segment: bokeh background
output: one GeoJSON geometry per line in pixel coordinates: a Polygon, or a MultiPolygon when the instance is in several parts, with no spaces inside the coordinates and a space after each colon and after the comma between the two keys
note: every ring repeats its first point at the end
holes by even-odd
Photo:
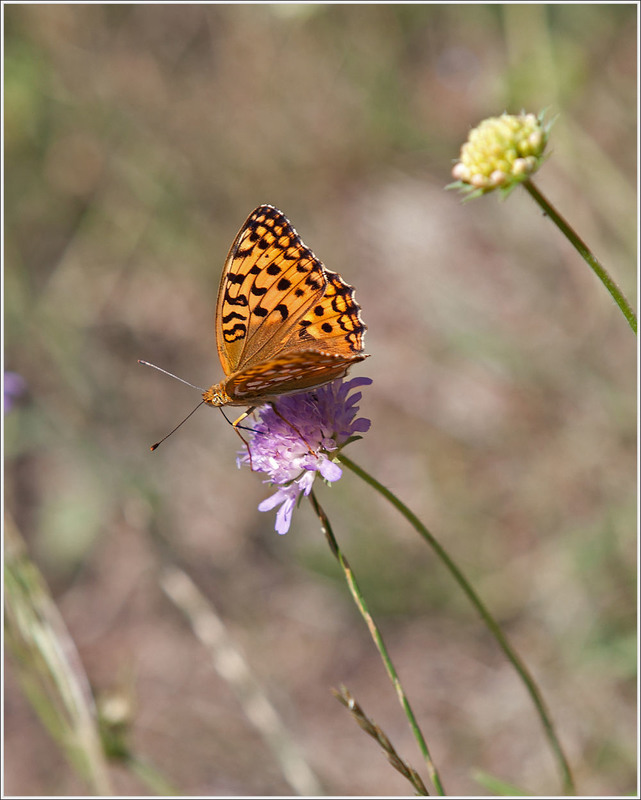
{"type": "MultiPolygon", "coordinates": [[[[221,379],[212,324],[218,281],[227,250],[249,211],[264,201],[282,209],[318,256],[357,288],[372,357],[351,372],[375,380],[360,402],[372,430],[349,454],[401,497],[430,528],[472,581],[539,682],[583,795],[634,793],[636,784],[636,339],[604,288],[523,190],[466,203],[444,188],[467,130],[489,115],[546,109],[555,122],[548,159],[535,183],[580,232],[636,306],[637,4],[409,5],[90,5],[5,5],[5,367],[22,375],[29,388],[5,420],[5,507],[48,582],[97,695],[119,693],[131,700],[130,745],[186,795],[277,795],[293,791],[208,653],[159,584],[162,567],[178,564],[203,591],[328,795],[404,795],[412,791],[329,692],[343,682],[415,768],[422,762],[384,670],[307,503],[302,505],[287,537],[256,506],[270,491],[255,474],[236,468],[237,438],[216,410],[202,409],[154,454],[148,449],[198,402],[198,393],[135,362],[143,357],[201,386],[221,379]]],[[[486,795],[479,769],[543,796],[561,791],[558,774],[530,700],[483,624],[429,548],[389,506],[351,473],[319,494],[383,632],[449,794],[486,795]]],[[[4,791],[19,795],[68,795],[87,791],[26,702],[7,652],[4,791]]],[[[128,769],[114,764],[111,779],[123,795],[149,791],[128,769]]]]}

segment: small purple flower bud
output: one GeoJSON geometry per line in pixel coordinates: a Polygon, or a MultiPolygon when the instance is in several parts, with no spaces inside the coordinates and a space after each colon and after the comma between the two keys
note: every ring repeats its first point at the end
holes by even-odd
{"type": "Polygon", "coordinates": [[[3,380],[4,414],[8,413],[14,405],[15,400],[23,394],[27,386],[25,379],[17,373],[5,370],[3,380]]]}

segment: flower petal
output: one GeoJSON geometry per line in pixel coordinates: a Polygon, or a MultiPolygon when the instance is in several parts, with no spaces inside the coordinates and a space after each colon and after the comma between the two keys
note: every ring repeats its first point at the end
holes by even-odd
{"type": "Polygon", "coordinates": [[[366,418],[358,418],[353,422],[352,427],[352,431],[362,433],[368,431],[371,426],[371,421],[366,418]]]}
{"type": "Polygon", "coordinates": [[[258,510],[262,512],[270,510],[287,499],[288,495],[282,489],[279,490],[271,496],[262,501],[258,506],[258,510]]]}
{"type": "Polygon", "coordinates": [[[318,469],[323,478],[329,482],[333,482],[339,480],[342,476],[342,469],[335,462],[324,459],[319,465],[318,469]]]}
{"type": "Polygon", "coordinates": [[[276,515],[275,530],[282,535],[287,533],[290,527],[295,502],[295,498],[288,498],[281,506],[276,515]]]}

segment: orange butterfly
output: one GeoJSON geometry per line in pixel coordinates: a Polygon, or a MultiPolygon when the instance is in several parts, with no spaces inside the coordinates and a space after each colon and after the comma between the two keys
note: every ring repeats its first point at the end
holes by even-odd
{"type": "MultiPolygon", "coordinates": [[[[218,353],[226,378],[203,392],[201,403],[219,407],[227,405],[250,406],[232,425],[239,435],[238,424],[258,406],[284,395],[304,392],[342,377],[352,365],[369,357],[362,352],[365,327],[352,288],[339,275],[327,269],[303,242],[284,214],[271,205],[261,205],[252,212],[237,235],[225,262],[218,294],[215,324],[218,353]]],[[[147,361],[138,360],[143,364],[154,368],[195,388],[192,384],[147,361]]],[[[150,449],[155,450],[198,409],[194,409],[184,420],[150,449]]]]}
{"type": "Polygon", "coordinates": [[[304,392],[344,376],[352,365],[369,357],[362,352],[365,329],[353,289],[338,274],[328,270],[304,243],[284,214],[270,205],[261,205],[252,212],[237,235],[225,262],[218,294],[215,325],[218,353],[226,378],[203,392],[203,401],[213,406],[236,405],[251,406],[233,424],[235,428],[257,406],[283,395],[304,392]]]}

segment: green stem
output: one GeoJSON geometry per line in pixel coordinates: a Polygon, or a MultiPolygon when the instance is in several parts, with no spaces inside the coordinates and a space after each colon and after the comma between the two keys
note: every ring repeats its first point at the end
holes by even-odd
{"type": "Polygon", "coordinates": [[[372,476],[342,453],[339,457],[340,462],[350,469],[384,497],[400,512],[421,536],[427,541],[450,572],[480,615],[522,680],[536,708],[544,729],[545,734],[558,764],[562,777],[565,794],[575,794],[574,782],[569,765],[556,734],[553,724],[537,685],[525,665],[509,643],[499,626],[456,564],[440,544],[413,512],[398,499],[395,495],[372,476]]]}
{"type": "Polygon", "coordinates": [[[637,318],[629,303],[616,283],[583,241],[569,224],[555,209],[528,178],[522,184],[543,211],[557,226],[568,239],[606,287],[624,315],[633,331],[637,334],[637,318]]]}
{"type": "Polygon", "coordinates": [[[326,514],[320,505],[313,491],[309,495],[312,505],[321,523],[322,528],[333,554],[339,562],[343,570],[351,593],[361,614],[365,620],[371,635],[381,656],[388,674],[407,717],[414,735],[425,761],[431,779],[439,795],[445,795],[438,772],[433,762],[426,743],[401,684],[392,661],[387,651],[381,634],[368,609],[354,575],[348,562],[339,547],[326,514]]]}
{"type": "Polygon", "coordinates": [[[5,641],[14,656],[18,675],[28,699],[45,726],[72,763],[90,785],[92,794],[99,796],[113,796],[107,761],[100,738],[94,699],[87,676],[77,650],[43,577],[29,555],[21,533],[8,513],[5,518],[5,641]]]}

